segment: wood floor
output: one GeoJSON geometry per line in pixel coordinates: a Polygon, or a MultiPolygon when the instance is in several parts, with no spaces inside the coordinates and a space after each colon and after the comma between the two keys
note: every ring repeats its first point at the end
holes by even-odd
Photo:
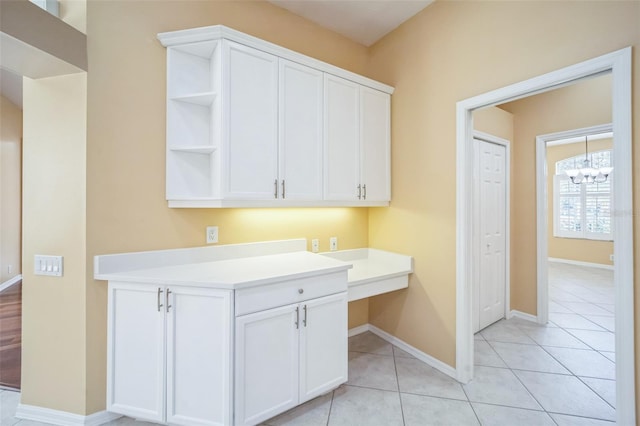
{"type": "Polygon", "coordinates": [[[4,387],[16,389],[20,389],[21,381],[21,325],[22,291],[22,283],[19,282],[0,293],[0,387],[4,387]]]}

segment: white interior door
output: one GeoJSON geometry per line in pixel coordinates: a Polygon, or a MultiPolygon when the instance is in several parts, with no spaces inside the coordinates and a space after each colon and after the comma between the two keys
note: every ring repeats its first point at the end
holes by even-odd
{"type": "Polygon", "coordinates": [[[505,146],[476,139],[474,145],[474,187],[475,191],[474,198],[475,259],[474,306],[474,333],[505,317],[506,269],[506,211],[507,183],[506,166],[507,162],[505,146]]]}

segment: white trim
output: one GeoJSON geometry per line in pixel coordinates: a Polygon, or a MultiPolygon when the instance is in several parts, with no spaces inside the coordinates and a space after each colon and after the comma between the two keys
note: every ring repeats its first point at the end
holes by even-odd
{"type": "Polygon", "coordinates": [[[102,411],[86,416],[52,409],[29,405],[22,404],[18,404],[16,411],[15,417],[21,419],[42,422],[62,426],[96,426],[101,425],[122,417],[120,414],[113,413],[106,411],[102,411]]]}
{"type": "Polygon", "coordinates": [[[608,270],[614,270],[614,266],[612,265],[603,264],[588,262],[572,260],[568,259],[556,258],[549,257],[548,260],[550,262],[561,263],[580,266],[589,267],[608,270]]]}
{"type": "Polygon", "coordinates": [[[445,374],[450,377],[456,379],[457,377],[455,368],[425,353],[377,327],[370,324],[368,324],[369,331],[370,331],[386,341],[412,355],[421,361],[445,374]]]}
{"type": "Polygon", "coordinates": [[[370,331],[370,326],[368,323],[349,329],[348,332],[348,337],[351,337],[370,331]]]}
{"type": "Polygon", "coordinates": [[[511,177],[510,173],[511,165],[510,141],[478,130],[473,129],[473,137],[488,142],[504,146],[506,150],[505,154],[506,158],[505,177],[505,181],[506,185],[505,189],[506,193],[505,202],[505,285],[505,296],[504,309],[505,317],[509,316],[510,308],[510,231],[511,227],[510,220],[510,210],[511,206],[510,193],[510,186],[511,177]]]}
{"type": "Polygon", "coordinates": [[[387,85],[302,54],[230,28],[222,25],[215,25],[175,31],[159,33],[157,37],[162,45],[166,47],[181,44],[220,39],[227,39],[300,64],[319,70],[389,94],[394,93],[394,88],[387,85]]]}
{"type": "MultiPolygon", "coordinates": [[[[584,142],[584,135],[569,137],[562,139],[555,140],[547,142],[547,146],[556,146],[565,145],[584,142]]],[[[608,132],[594,134],[590,133],[586,135],[589,136],[589,140],[592,141],[604,139],[608,139],[613,137],[613,131],[606,131],[608,132]]],[[[611,128],[611,124],[607,125],[611,128]]],[[[598,127],[597,125],[593,127],[598,127]]]]}
{"type": "Polygon", "coordinates": [[[520,311],[516,310],[511,310],[509,313],[508,318],[518,318],[536,323],[538,323],[538,317],[534,315],[520,311]]]}
{"type": "Polygon", "coordinates": [[[22,280],[22,275],[20,274],[11,278],[0,285],[0,292],[1,292],[22,280]]]}
{"type": "MultiPolygon", "coordinates": [[[[616,178],[613,183],[614,197],[616,201],[614,219],[614,251],[616,258],[614,269],[614,282],[616,290],[616,395],[616,419],[619,424],[636,424],[634,341],[634,287],[632,160],[632,135],[631,70],[632,48],[628,47],[605,55],[458,102],[456,108],[456,300],[456,371],[458,380],[467,384],[473,377],[473,335],[471,325],[471,226],[472,212],[470,208],[472,183],[473,145],[473,110],[500,104],[561,87],[586,77],[593,77],[609,71],[612,75],[612,112],[614,159],[616,178]]],[[[546,268],[547,250],[543,238],[538,245],[538,277],[547,270],[541,271],[541,265],[546,268]]],[[[540,232],[540,221],[547,217],[538,213],[538,232],[540,232]]],[[[538,320],[549,313],[538,310],[538,320]]],[[[537,157],[542,156],[541,150],[537,150],[537,157]]],[[[538,186],[542,178],[538,172],[538,186]]],[[[541,205],[546,200],[538,200],[541,205]]]]}

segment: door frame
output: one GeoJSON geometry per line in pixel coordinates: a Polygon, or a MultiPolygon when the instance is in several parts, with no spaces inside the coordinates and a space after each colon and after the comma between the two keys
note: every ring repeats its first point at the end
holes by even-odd
{"type": "MultiPolygon", "coordinates": [[[[548,174],[546,157],[547,153],[547,143],[559,140],[601,133],[612,132],[613,124],[605,124],[536,136],[536,196],[537,226],[537,320],[538,324],[547,324],[549,314],[548,277],[548,220],[547,216],[548,208],[548,195],[547,184],[548,174]]],[[[615,240],[615,222],[614,224],[614,242],[615,240]]],[[[615,154],[615,145],[613,150],[615,154]]]]}
{"type": "MultiPolygon", "coordinates": [[[[510,307],[510,179],[510,141],[482,131],[473,130],[473,139],[477,139],[486,142],[500,145],[505,147],[505,210],[505,290],[504,313],[505,318],[509,319],[512,315],[510,307]]],[[[474,239],[472,259],[479,259],[478,246],[477,242],[479,237],[478,233],[479,229],[476,220],[479,212],[475,211],[477,205],[473,205],[473,211],[474,219],[472,233],[474,239]]],[[[474,281],[472,285],[472,303],[476,304],[479,301],[475,299],[478,281],[477,276],[474,272],[474,281]]],[[[473,193],[473,200],[476,200],[477,190],[475,183],[472,189],[473,193]]]]}
{"type": "Polygon", "coordinates": [[[632,134],[631,71],[632,47],[627,47],[617,51],[473,97],[457,102],[456,109],[456,373],[459,381],[467,384],[473,377],[473,340],[471,311],[472,281],[471,259],[472,249],[472,216],[470,203],[472,194],[473,136],[473,111],[480,108],[501,104],[569,85],[579,80],[608,73],[612,74],[612,114],[614,157],[617,178],[613,183],[613,191],[616,202],[614,217],[614,252],[616,256],[614,275],[616,315],[615,319],[616,327],[615,343],[616,347],[616,419],[619,424],[636,424],[635,406],[634,313],[633,201],[632,180],[632,134]]]}

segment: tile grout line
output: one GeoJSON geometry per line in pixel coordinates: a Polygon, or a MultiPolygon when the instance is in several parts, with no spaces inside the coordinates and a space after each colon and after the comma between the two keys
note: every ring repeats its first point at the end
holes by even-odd
{"type": "Polygon", "coordinates": [[[332,392],[329,410],[328,416],[327,417],[326,426],[329,426],[333,404],[335,393],[337,389],[334,389],[332,392]]]}
{"type": "Polygon", "coordinates": [[[394,365],[394,369],[396,381],[396,383],[398,391],[398,396],[400,404],[401,413],[402,419],[402,425],[406,425],[403,406],[402,395],[400,390],[399,379],[397,368],[396,359],[395,346],[391,343],[392,354],[394,365]]]}

